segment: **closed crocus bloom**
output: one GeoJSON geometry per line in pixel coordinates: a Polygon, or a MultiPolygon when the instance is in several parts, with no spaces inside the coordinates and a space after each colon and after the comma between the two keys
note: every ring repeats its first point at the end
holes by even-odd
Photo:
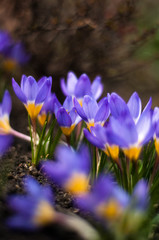
{"type": "Polygon", "coordinates": [[[59,108],[56,103],[56,106],[55,115],[58,123],[61,128],[62,132],[67,136],[69,136],[72,132],[77,124],[81,121],[81,117],[78,114],[73,104],[72,98],[71,96],[67,96],[65,100],[63,106],[59,106],[59,108]]]}
{"type": "Polygon", "coordinates": [[[52,191],[51,193],[51,188],[47,186],[41,186],[36,180],[31,177],[26,177],[25,181],[25,185],[26,195],[14,195],[9,197],[8,199],[8,203],[9,207],[16,213],[14,215],[7,219],[7,223],[9,227],[18,229],[22,229],[31,230],[39,228],[51,223],[55,221],[56,213],[53,206],[54,201],[52,191]]]}
{"type": "Polygon", "coordinates": [[[52,78],[50,77],[42,77],[37,83],[36,81],[32,76],[26,77],[28,76],[23,75],[21,80],[21,84],[20,87],[14,79],[13,77],[12,81],[12,85],[16,95],[22,101],[26,108],[31,119],[36,119],[41,109],[48,94],[49,93],[50,93],[52,82],[52,78]]]}
{"type": "Polygon", "coordinates": [[[98,76],[95,78],[92,84],[89,78],[86,74],[82,74],[79,78],[79,80],[73,72],[69,72],[67,78],[67,82],[66,84],[64,79],[61,79],[61,88],[63,92],[66,96],[70,96],[74,97],[74,95],[82,106],[83,98],[85,95],[89,95],[93,97],[97,100],[101,95],[103,91],[103,86],[101,83],[101,78],[98,76]]]}
{"type": "MultiPolygon", "coordinates": [[[[135,114],[135,110],[129,107],[131,106],[128,107],[124,100],[118,95],[116,93],[112,93],[109,99],[110,103],[110,107],[111,113],[112,115],[110,119],[111,137],[114,141],[118,145],[122,148],[125,154],[128,158],[136,161],[138,158],[141,151],[143,145],[149,141],[150,141],[154,133],[154,128],[152,122],[152,113],[153,113],[151,109],[151,98],[148,103],[142,112],[142,113],[135,114]],[[137,116],[135,121],[135,115],[137,116]]],[[[140,109],[140,104],[136,104],[137,105],[140,109]]]]}
{"type": "Polygon", "coordinates": [[[101,100],[98,104],[95,99],[87,95],[83,97],[83,104],[81,108],[81,106],[77,100],[78,99],[74,98],[74,104],[77,111],[79,115],[86,123],[89,130],[93,125],[93,128],[96,124],[100,124],[102,127],[108,118],[110,113],[108,100],[106,97],[102,99],[101,100]]]}
{"type": "Polygon", "coordinates": [[[100,125],[96,125],[95,127],[91,127],[91,131],[89,131],[86,129],[84,129],[84,134],[85,136],[92,144],[101,149],[109,156],[116,161],[118,161],[119,150],[119,146],[114,143],[111,138],[111,130],[110,132],[108,125],[107,127],[103,127],[100,125]]]}
{"type": "Polygon", "coordinates": [[[90,163],[90,157],[89,152],[86,146],[82,146],[78,152],[75,151],[69,147],[65,146],[59,146],[56,152],[56,155],[57,161],[50,161],[50,160],[43,163],[42,164],[42,169],[46,176],[47,177],[52,181],[56,183],[67,191],[68,191],[75,195],[80,195],[84,194],[88,191],[89,187],[89,183],[90,163]]]}
{"type": "Polygon", "coordinates": [[[11,144],[13,140],[13,138],[11,134],[12,129],[9,122],[9,117],[11,110],[12,104],[10,95],[8,91],[6,90],[3,97],[2,103],[0,105],[0,156],[4,153],[11,144]]]}

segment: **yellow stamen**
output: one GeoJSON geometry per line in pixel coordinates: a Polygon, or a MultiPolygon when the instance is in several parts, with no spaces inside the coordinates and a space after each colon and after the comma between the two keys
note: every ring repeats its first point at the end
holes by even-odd
{"type": "Polygon", "coordinates": [[[110,147],[110,145],[106,145],[106,149],[104,151],[107,155],[111,157],[115,160],[118,160],[119,152],[119,146],[115,145],[111,145],[110,147]]]}
{"type": "Polygon", "coordinates": [[[46,201],[42,200],[39,204],[37,208],[33,219],[33,223],[39,226],[42,226],[52,222],[54,220],[55,216],[55,212],[52,206],[46,201]]]}
{"type": "Polygon", "coordinates": [[[131,160],[137,161],[140,153],[141,151],[141,147],[134,146],[126,149],[125,147],[123,150],[126,156],[131,160]]]}
{"type": "Polygon", "coordinates": [[[70,126],[72,127],[61,127],[61,129],[64,134],[64,135],[69,136],[71,134],[75,127],[75,124],[74,124],[72,125],[70,126]]]}
{"type": "Polygon", "coordinates": [[[81,173],[74,173],[71,177],[67,182],[65,185],[65,189],[70,192],[77,195],[79,194],[83,194],[87,192],[88,190],[89,182],[88,178],[85,174],[81,173]]]}
{"type": "Polygon", "coordinates": [[[35,103],[33,102],[31,102],[26,105],[25,106],[28,112],[28,114],[29,114],[31,119],[36,119],[42,107],[43,103],[35,105],[35,103]]]}
{"type": "Polygon", "coordinates": [[[95,125],[94,121],[91,121],[85,124],[87,124],[87,127],[91,133],[91,131],[90,128],[95,126],[95,125]]]}
{"type": "Polygon", "coordinates": [[[8,115],[4,115],[1,119],[0,117],[0,134],[9,134],[11,127],[9,121],[8,115]]]}
{"type": "Polygon", "coordinates": [[[113,200],[111,200],[107,203],[100,204],[97,208],[96,211],[98,215],[105,218],[109,220],[113,220],[117,219],[120,215],[122,211],[122,209],[118,202],[112,199],[113,200]]]}

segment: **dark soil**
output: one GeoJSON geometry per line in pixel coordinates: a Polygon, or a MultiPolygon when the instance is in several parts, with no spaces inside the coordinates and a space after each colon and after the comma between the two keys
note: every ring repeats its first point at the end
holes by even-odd
{"type": "MultiPolygon", "coordinates": [[[[7,216],[11,214],[11,213],[7,206],[6,201],[7,196],[11,194],[18,193],[24,193],[23,184],[23,180],[24,176],[29,175],[34,177],[42,184],[48,184],[47,179],[42,175],[40,171],[31,165],[31,155],[29,145],[22,146],[16,143],[15,147],[11,147],[7,154],[1,159],[0,178],[0,190],[1,194],[0,199],[0,239],[5,240],[23,240],[28,239],[48,240],[52,239],[53,240],[72,239],[81,240],[81,238],[75,233],[56,224],[47,227],[38,231],[29,233],[30,232],[17,231],[9,229],[8,228],[5,223],[7,216]]],[[[51,184],[54,193],[55,199],[55,208],[59,211],[67,211],[76,213],[79,211],[73,206],[73,202],[71,197],[68,193],[64,192],[55,185],[51,184]]]]}

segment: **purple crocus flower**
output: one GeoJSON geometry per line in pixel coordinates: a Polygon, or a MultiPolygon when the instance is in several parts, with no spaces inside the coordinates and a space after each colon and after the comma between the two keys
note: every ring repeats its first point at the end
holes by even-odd
{"type": "Polygon", "coordinates": [[[90,162],[90,157],[89,152],[86,146],[82,146],[78,152],[76,152],[72,149],[70,147],[64,146],[63,147],[62,145],[57,148],[56,153],[57,162],[53,161],[47,161],[42,163],[42,170],[49,179],[65,189],[65,190],[70,192],[76,195],[80,195],[86,193],[88,190],[89,184],[90,162]]]}
{"type": "Polygon", "coordinates": [[[54,221],[56,213],[53,206],[53,195],[50,187],[46,186],[41,186],[36,180],[31,177],[26,177],[25,180],[25,185],[26,195],[15,195],[8,197],[8,205],[15,213],[16,214],[7,219],[7,225],[12,228],[31,230],[33,230],[46,225],[54,221]]]}
{"type": "Polygon", "coordinates": [[[83,104],[81,108],[81,106],[77,100],[78,99],[74,98],[74,104],[77,111],[80,116],[86,123],[89,130],[90,130],[90,127],[94,126],[97,124],[99,124],[103,126],[107,119],[108,119],[110,111],[109,112],[109,107],[108,98],[104,97],[106,98],[101,99],[99,103],[97,103],[95,99],[88,95],[85,95],[83,99],[83,104]]]}
{"type": "Polygon", "coordinates": [[[19,42],[17,43],[13,43],[9,46],[3,50],[3,56],[7,58],[6,61],[12,61],[14,62],[22,65],[27,63],[29,61],[30,57],[26,52],[23,44],[19,42]]]}
{"type": "MultiPolygon", "coordinates": [[[[110,136],[116,145],[118,145],[122,148],[124,152],[129,158],[130,159],[137,160],[141,151],[143,145],[149,141],[152,137],[154,133],[154,128],[152,122],[152,115],[153,113],[151,107],[151,98],[142,113],[141,114],[138,108],[138,112],[132,109],[134,109],[134,104],[129,104],[129,101],[127,105],[123,99],[118,95],[116,93],[112,93],[109,98],[110,104],[110,108],[112,116],[111,116],[109,124],[110,136]]],[[[141,104],[137,104],[136,105],[139,109],[141,104]]]]}
{"type": "Polygon", "coordinates": [[[89,78],[86,74],[82,74],[78,80],[76,76],[73,72],[69,72],[67,78],[67,84],[66,84],[64,79],[61,79],[61,88],[63,92],[66,96],[70,96],[74,97],[74,95],[82,106],[83,98],[85,95],[89,95],[93,97],[97,100],[101,95],[103,91],[103,86],[101,83],[101,78],[98,76],[95,78],[92,84],[89,78]]]}
{"type": "Polygon", "coordinates": [[[0,52],[3,56],[5,58],[3,63],[3,67],[7,69],[8,70],[12,70],[15,66],[17,64],[26,64],[29,60],[30,56],[27,54],[23,45],[21,42],[17,42],[17,43],[13,41],[13,40],[7,31],[0,31],[0,52]]]}
{"type": "MultiPolygon", "coordinates": [[[[135,187],[133,192],[131,196],[115,182],[111,175],[101,175],[96,181],[89,192],[84,195],[76,197],[76,203],[79,208],[84,211],[88,211],[94,215],[94,217],[100,220],[107,225],[114,222],[116,222],[119,226],[122,221],[126,219],[126,215],[131,221],[131,214],[137,213],[142,215],[145,211],[148,205],[148,185],[144,180],[140,180],[135,187]]],[[[134,225],[134,222],[130,223],[134,225]]]]}
{"type": "Polygon", "coordinates": [[[42,77],[37,83],[36,81],[32,76],[26,77],[28,76],[23,75],[21,80],[21,84],[20,87],[14,79],[13,77],[12,81],[12,85],[16,95],[22,101],[25,106],[27,110],[29,115],[30,115],[31,119],[36,119],[41,109],[48,94],[49,93],[50,93],[52,82],[52,78],[50,77],[42,77]]]}
{"type": "Polygon", "coordinates": [[[111,134],[109,130],[109,126],[105,127],[103,127],[100,125],[96,125],[95,127],[91,127],[89,132],[87,129],[84,129],[84,134],[85,136],[88,140],[90,142],[97,147],[101,149],[109,156],[116,161],[118,161],[119,150],[119,146],[115,144],[111,138],[111,134]]]}
{"type": "Polygon", "coordinates": [[[67,96],[65,100],[63,106],[57,106],[56,102],[55,105],[55,114],[58,123],[61,128],[62,132],[67,136],[69,136],[72,132],[77,124],[82,120],[80,116],[78,114],[73,104],[72,98],[71,96],[67,96]]]}
{"type": "Polygon", "coordinates": [[[90,212],[97,218],[104,221],[113,221],[119,219],[129,204],[130,202],[130,196],[120,187],[117,184],[114,180],[111,175],[106,175],[104,176],[100,176],[96,181],[92,187],[91,191],[81,196],[77,196],[76,201],[78,207],[85,211],[89,211],[90,212]]]}
{"type": "Polygon", "coordinates": [[[12,104],[10,95],[8,91],[6,90],[3,97],[2,103],[0,105],[0,156],[6,151],[11,144],[13,140],[13,138],[11,134],[11,131],[12,129],[9,122],[9,117],[11,110],[12,104]]]}

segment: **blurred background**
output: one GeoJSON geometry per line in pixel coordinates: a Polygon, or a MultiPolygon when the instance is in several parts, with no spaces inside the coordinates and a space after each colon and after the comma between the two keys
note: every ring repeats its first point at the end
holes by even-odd
{"type": "Polygon", "coordinates": [[[61,77],[67,78],[67,73],[71,70],[79,77],[82,73],[86,73],[92,81],[96,75],[100,75],[105,86],[103,97],[108,92],[115,91],[127,100],[134,91],[138,92],[144,104],[148,101],[149,97],[153,96],[153,106],[159,105],[159,8],[159,4],[157,0],[88,0],[29,0],[25,1],[17,0],[1,0],[0,6],[0,78],[1,96],[5,88],[8,88],[13,97],[13,117],[19,118],[26,114],[24,108],[14,94],[11,85],[11,80],[13,76],[19,83],[22,74],[30,75],[34,76],[37,80],[44,75],[53,77],[53,90],[62,101],[63,99],[60,87],[60,81],[61,77]],[[8,42],[1,38],[1,33],[8,32],[12,42],[9,52],[1,50],[2,46],[8,42]],[[16,111],[20,111],[21,108],[22,110],[18,116],[16,111]]]}

